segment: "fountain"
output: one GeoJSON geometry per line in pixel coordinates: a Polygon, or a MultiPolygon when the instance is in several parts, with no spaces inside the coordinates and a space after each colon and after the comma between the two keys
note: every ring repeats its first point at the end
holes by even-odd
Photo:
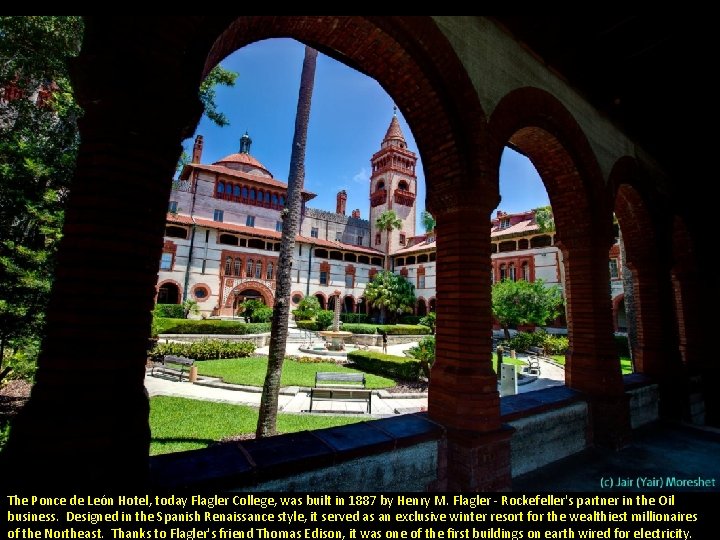
{"type": "Polygon", "coordinates": [[[338,289],[334,293],[335,298],[334,315],[333,319],[332,330],[319,331],[318,334],[326,339],[326,348],[330,351],[345,351],[345,345],[344,338],[351,336],[352,332],[343,331],[339,330],[340,326],[341,298],[340,300],[341,293],[338,289]]]}

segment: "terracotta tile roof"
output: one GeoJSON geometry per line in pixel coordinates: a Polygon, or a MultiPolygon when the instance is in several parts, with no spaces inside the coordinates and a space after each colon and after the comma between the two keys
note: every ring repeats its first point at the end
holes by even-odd
{"type": "MultiPolygon", "coordinates": [[[[167,214],[167,222],[188,225],[194,224],[205,227],[222,231],[244,234],[251,236],[266,238],[274,240],[280,240],[282,236],[280,232],[269,229],[250,227],[241,225],[215,221],[197,217],[191,218],[190,216],[177,214],[167,214]]],[[[382,256],[382,252],[374,249],[355,245],[338,242],[334,242],[316,238],[311,238],[298,235],[295,240],[301,242],[319,247],[325,247],[334,249],[359,253],[363,253],[375,256],[382,256]]]]}
{"type": "Polygon", "coordinates": [[[396,115],[394,115],[389,126],[385,136],[383,142],[386,142],[392,139],[400,140],[406,142],[403,134],[398,120],[396,115]]]}
{"type": "MultiPolygon", "coordinates": [[[[220,165],[213,165],[197,164],[191,163],[184,167],[180,177],[183,180],[187,180],[190,175],[190,170],[193,169],[220,174],[234,178],[250,181],[255,183],[273,187],[285,190],[288,188],[287,184],[275,179],[239,171],[220,165]]],[[[307,200],[314,198],[317,194],[303,189],[303,193],[307,200]]]]}
{"type": "Polygon", "coordinates": [[[493,226],[491,230],[491,237],[494,238],[505,236],[509,236],[521,234],[528,234],[538,232],[538,225],[531,220],[524,220],[502,230],[499,226],[493,226]]]}
{"type": "Polygon", "coordinates": [[[272,175],[268,169],[254,157],[246,153],[236,153],[227,156],[215,162],[214,165],[225,163],[239,163],[249,165],[263,170],[267,172],[272,176],[272,175]]]}
{"type": "Polygon", "coordinates": [[[406,255],[418,252],[430,251],[436,249],[436,243],[434,239],[433,241],[429,242],[424,242],[417,244],[398,250],[394,253],[394,256],[406,255]]]}

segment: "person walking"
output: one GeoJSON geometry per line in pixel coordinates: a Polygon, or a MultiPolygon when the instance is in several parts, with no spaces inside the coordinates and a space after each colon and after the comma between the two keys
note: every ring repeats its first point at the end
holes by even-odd
{"type": "Polygon", "coordinates": [[[387,332],[382,329],[381,330],[378,326],[377,330],[378,332],[382,337],[382,352],[387,355],[387,332]]]}

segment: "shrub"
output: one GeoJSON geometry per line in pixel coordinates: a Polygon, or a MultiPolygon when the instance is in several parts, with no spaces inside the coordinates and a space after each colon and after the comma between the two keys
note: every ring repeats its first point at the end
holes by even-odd
{"type": "Polygon", "coordinates": [[[548,334],[544,329],[539,329],[532,333],[524,332],[519,332],[509,341],[504,343],[506,348],[513,349],[520,352],[528,350],[531,346],[544,348],[546,354],[564,354],[569,347],[569,339],[565,336],[559,336],[548,334]]]}
{"type": "Polygon", "coordinates": [[[395,356],[372,351],[354,351],[348,353],[348,360],[353,363],[359,369],[365,372],[383,376],[394,379],[409,380],[416,380],[419,376],[421,370],[420,361],[414,358],[395,356]]]}
{"type": "Polygon", "coordinates": [[[237,321],[211,320],[164,319],[155,319],[154,326],[158,334],[229,334],[236,335],[257,334],[270,332],[270,323],[245,323],[237,321]]]}
{"type": "Polygon", "coordinates": [[[398,319],[398,324],[412,325],[416,325],[420,324],[421,317],[416,315],[408,314],[404,314],[406,315],[401,315],[398,319]]]}
{"type": "Polygon", "coordinates": [[[273,310],[269,307],[264,305],[255,308],[249,318],[251,323],[267,323],[271,321],[273,316],[273,310]]]}
{"type": "Polygon", "coordinates": [[[296,326],[300,329],[315,331],[316,329],[316,324],[314,320],[300,320],[296,321],[296,326]]]}
{"type": "Polygon", "coordinates": [[[436,320],[436,312],[430,312],[419,320],[419,324],[426,326],[430,328],[432,333],[435,334],[436,320]]]}
{"type": "Polygon", "coordinates": [[[225,340],[217,340],[203,339],[202,341],[190,343],[159,343],[150,353],[150,357],[155,361],[161,360],[164,355],[173,355],[182,356],[198,360],[207,360],[227,358],[236,358],[247,357],[254,353],[255,349],[254,343],[250,342],[232,342],[225,340]]]}
{"type": "Polygon", "coordinates": [[[183,319],[185,316],[183,305],[179,304],[156,304],[154,311],[154,317],[161,318],[172,318],[183,319]]]}
{"type": "Polygon", "coordinates": [[[15,343],[16,347],[9,355],[7,348],[5,357],[2,362],[0,367],[10,369],[5,378],[6,379],[21,379],[33,382],[37,367],[37,361],[39,353],[40,342],[39,339],[23,339],[15,343]]]}
{"type": "Polygon", "coordinates": [[[328,328],[332,324],[334,316],[333,312],[329,310],[320,310],[316,315],[315,321],[316,323],[316,330],[324,330],[328,328]]]}
{"type": "Polygon", "coordinates": [[[547,334],[544,340],[544,346],[546,354],[565,354],[569,347],[569,340],[566,336],[562,336],[547,334]]]}
{"type": "Polygon", "coordinates": [[[357,323],[364,324],[370,322],[370,315],[363,313],[341,313],[340,318],[343,323],[357,323]]]}
{"type": "Polygon", "coordinates": [[[435,359],[435,348],[436,342],[434,336],[427,336],[422,338],[418,345],[411,347],[407,352],[411,356],[419,360],[421,368],[426,377],[430,378],[430,370],[435,359]]]}
{"type": "Polygon", "coordinates": [[[313,296],[309,296],[302,299],[298,304],[297,308],[293,312],[295,320],[310,320],[315,318],[317,314],[321,309],[317,297],[313,296]]]}
{"type": "Polygon", "coordinates": [[[342,329],[345,331],[349,331],[355,334],[373,334],[377,333],[378,328],[382,329],[388,333],[388,335],[423,335],[430,334],[430,327],[419,325],[384,325],[362,324],[344,324],[342,329]]]}

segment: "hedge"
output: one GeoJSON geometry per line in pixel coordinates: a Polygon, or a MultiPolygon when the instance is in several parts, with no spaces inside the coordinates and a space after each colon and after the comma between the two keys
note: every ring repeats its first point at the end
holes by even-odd
{"type": "Polygon", "coordinates": [[[370,323],[370,316],[365,313],[341,313],[340,318],[343,323],[356,323],[365,324],[370,323]]]}
{"type": "Polygon", "coordinates": [[[221,340],[215,340],[203,339],[202,341],[190,343],[158,343],[150,352],[150,357],[155,361],[161,360],[163,356],[168,354],[187,357],[197,360],[206,360],[247,357],[254,353],[255,349],[255,345],[250,342],[232,342],[221,340]]]}
{"type": "Polygon", "coordinates": [[[406,314],[400,316],[398,320],[399,324],[412,325],[416,325],[420,324],[420,321],[422,317],[417,315],[406,314]]]}
{"type": "Polygon", "coordinates": [[[183,306],[180,304],[157,304],[154,309],[154,317],[159,318],[178,318],[183,319],[185,315],[183,306]]]}
{"type": "Polygon", "coordinates": [[[354,351],[348,353],[348,360],[353,363],[359,370],[394,379],[407,380],[417,380],[421,371],[420,362],[416,359],[408,357],[402,357],[371,351],[354,351]]]}
{"type": "Polygon", "coordinates": [[[194,320],[170,318],[156,318],[154,322],[154,329],[159,334],[230,334],[235,335],[258,334],[270,332],[271,323],[247,323],[236,321],[214,320],[194,320]]]}
{"type": "Polygon", "coordinates": [[[342,330],[351,332],[354,334],[376,334],[378,328],[382,329],[387,332],[388,335],[423,335],[430,334],[431,330],[429,327],[420,325],[384,325],[362,324],[355,324],[347,323],[342,325],[342,330]]]}

